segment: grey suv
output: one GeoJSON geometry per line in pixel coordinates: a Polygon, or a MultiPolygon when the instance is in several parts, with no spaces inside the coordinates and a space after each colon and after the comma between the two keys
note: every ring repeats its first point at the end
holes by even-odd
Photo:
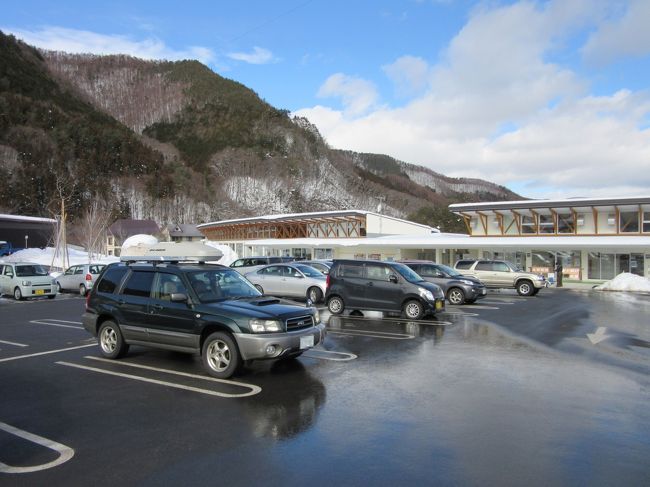
{"type": "Polygon", "coordinates": [[[107,266],[87,297],[86,310],[82,317],[83,326],[98,339],[101,353],[108,358],[118,358],[126,353],[131,345],[142,345],[176,351],[200,354],[205,369],[212,376],[223,379],[230,377],[248,360],[293,358],[320,343],[325,338],[325,325],[321,323],[318,310],[289,304],[276,298],[265,297],[245,278],[230,268],[216,264],[171,262],[163,263],[124,262],[107,266]]]}
{"type": "Polygon", "coordinates": [[[455,265],[455,269],[464,275],[474,277],[480,279],[488,288],[511,288],[516,289],[519,295],[527,296],[536,295],[541,288],[547,287],[547,281],[543,276],[529,272],[523,271],[507,261],[491,260],[466,260],[458,260],[455,265]]]}
{"type": "Polygon", "coordinates": [[[473,277],[463,276],[453,269],[447,266],[428,261],[406,260],[401,262],[407,265],[427,281],[439,285],[443,290],[450,304],[459,305],[466,303],[470,304],[485,297],[487,293],[486,287],[480,280],[473,277]]]}
{"type": "Polygon", "coordinates": [[[382,311],[389,312],[401,312],[409,319],[415,320],[421,318],[426,314],[444,310],[444,294],[439,286],[426,281],[403,263],[367,260],[334,260],[327,278],[327,291],[325,299],[329,310],[332,314],[341,314],[345,309],[382,311]]]}

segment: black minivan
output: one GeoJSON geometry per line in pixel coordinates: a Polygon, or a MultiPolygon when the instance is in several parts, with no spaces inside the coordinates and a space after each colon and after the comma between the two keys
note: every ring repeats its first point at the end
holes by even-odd
{"type": "Polygon", "coordinates": [[[334,260],[327,278],[327,290],[325,299],[329,310],[332,314],[340,314],[346,309],[381,311],[390,312],[402,312],[409,319],[419,319],[426,314],[444,310],[445,302],[444,293],[438,285],[424,281],[420,276],[403,263],[369,260],[334,260]]]}

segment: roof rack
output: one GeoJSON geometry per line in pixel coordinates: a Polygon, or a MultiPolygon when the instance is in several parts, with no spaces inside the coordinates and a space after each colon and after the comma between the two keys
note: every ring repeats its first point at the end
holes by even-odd
{"type": "Polygon", "coordinates": [[[141,243],[124,249],[120,257],[120,261],[125,262],[197,262],[201,263],[219,260],[224,254],[218,249],[201,243],[193,242],[162,242],[153,245],[141,243]]]}

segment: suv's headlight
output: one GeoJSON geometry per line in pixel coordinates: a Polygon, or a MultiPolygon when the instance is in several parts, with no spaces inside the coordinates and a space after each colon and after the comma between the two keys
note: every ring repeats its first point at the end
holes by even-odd
{"type": "Polygon", "coordinates": [[[320,314],[318,309],[316,309],[315,308],[313,317],[314,321],[314,324],[317,325],[320,323],[320,314]]]}
{"type": "Polygon", "coordinates": [[[421,288],[418,288],[420,294],[423,298],[428,300],[430,301],[434,301],[434,297],[431,291],[428,290],[420,287],[421,288]]]}
{"type": "Polygon", "coordinates": [[[249,324],[251,331],[255,333],[272,332],[278,332],[282,331],[282,325],[280,321],[275,320],[249,319],[249,324]]]}
{"type": "Polygon", "coordinates": [[[542,281],[546,280],[545,279],[545,277],[541,275],[538,275],[537,278],[537,280],[542,281]]]}
{"type": "Polygon", "coordinates": [[[31,281],[25,280],[24,279],[21,283],[22,286],[31,286],[31,281]]]}

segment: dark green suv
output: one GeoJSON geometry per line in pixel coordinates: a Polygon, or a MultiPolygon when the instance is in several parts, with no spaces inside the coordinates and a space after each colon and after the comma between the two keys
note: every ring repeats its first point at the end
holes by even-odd
{"type": "Polygon", "coordinates": [[[142,345],[176,351],[200,354],[206,371],[212,376],[223,379],[231,376],[247,361],[262,359],[277,359],[297,357],[304,351],[320,343],[325,338],[325,325],[321,323],[317,309],[295,305],[275,298],[265,297],[247,280],[233,269],[217,264],[168,262],[122,262],[107,266],[86,299],[86,310],[82,318],[84,327],[98,339],[101,352],[107,358],[123,357],[130,345],[142,345]]]}

